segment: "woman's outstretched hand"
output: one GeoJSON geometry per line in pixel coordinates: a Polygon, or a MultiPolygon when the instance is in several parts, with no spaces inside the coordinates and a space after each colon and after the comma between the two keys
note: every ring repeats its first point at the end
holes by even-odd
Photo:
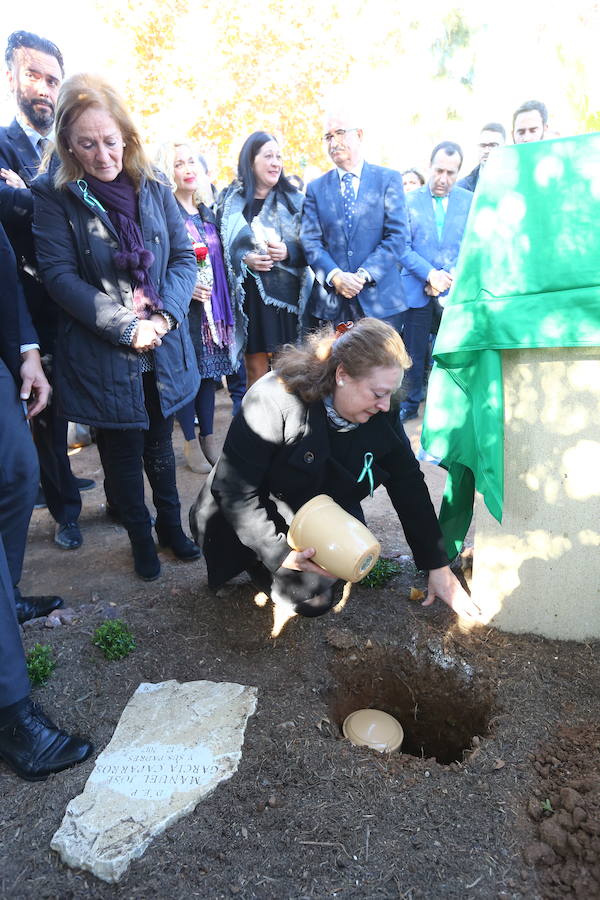
{"type": "Polygon", "coordinates": [[[430,570],[429,574],[427,598],[423,601],[422,606],[432,606],[437,596],[442,600],[461,617],[466,618],[476,619],[481,615],[481,610],[464,589],[448,565],[437,569],[430,570]]]}
{"type": "Polygon", "coordinates": [[[298,571],[303,571],[310,572],[336,580],[336,577],[326,570],[310,560],[316,552],[314,548],[308,548],[302,551],[291,551],[283,561],[280,567],[298,571]]]}

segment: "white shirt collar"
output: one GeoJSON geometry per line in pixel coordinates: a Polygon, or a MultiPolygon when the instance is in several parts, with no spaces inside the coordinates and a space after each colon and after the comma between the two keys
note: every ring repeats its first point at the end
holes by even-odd
{"type": "Polygon", "coordinates": [[[19,111],[16,115],[16,120],[30,141],[35,150],[38,151],[38,141],[42,138],[46,138],[53,141],[55,137],[53,128],[47,135],[42,135],[37,131],[27,122],[22,114],[19,111]]]}
{"type": "MultiPolygon", "coordinates": [[[[446,196],[442,198],[442,204],[444,211],[447,211],[449,197],[449,193],[446,196]]],[[[429,191],[433,206],[435,207],[437,198],[436,196],[432,194],[430,188],[429,191]]]]}
{"type": "Polygon", "coordinates": [[[360,160],[355,167],[347,171],[337,166],[336,169],[340,182],[345,174],[352,174],[360,181],[364,164],[364,160],[360,160]]]}

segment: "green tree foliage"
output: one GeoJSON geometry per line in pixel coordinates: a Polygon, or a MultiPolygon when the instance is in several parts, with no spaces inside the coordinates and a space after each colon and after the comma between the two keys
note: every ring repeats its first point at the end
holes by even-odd
{"type": "Polygon", "coordinates": [[[342,17],[337,9],[311,0],[298,6],[284,0],[268,0],[259,7],[249,0],[206,0],[201,10],[190,0],[127,0],[116,12],[107,7],[106,16],[119,32],[130,52],[125,97],[150,143],[190,136],[217,156],[218,171],[212,173],[221,181],[231,179],[241,143],[251,132],[262,128],[284,138],[286,170],[301,173],[307,164],[323,164],[321,141],[323,99],[329,89],[347,77],[352,65],[352,55],[335,36],[342,17]]]}

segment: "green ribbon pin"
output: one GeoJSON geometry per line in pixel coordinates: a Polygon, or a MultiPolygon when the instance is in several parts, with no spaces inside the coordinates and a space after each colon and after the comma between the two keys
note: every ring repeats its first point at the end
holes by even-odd
{"type": "Polygon", "coordinates": [[[364,453],[364,463],[363,468],[356,482],[359,483],[366,477],[368,477],[369,483],[369,488],[370,496],[373,497],[374,487],[374,480],[372,470],[372,465],[374,457],[371,452],[364,453]]]}
{"type": "Polygon", "coordinates": [[[83,179],[78,179],[76,182],[82,193],[84,202],[92,208],[96,208],[105,213],[106,211],[102,204],[90,193],[87,182],[83,179]]]}

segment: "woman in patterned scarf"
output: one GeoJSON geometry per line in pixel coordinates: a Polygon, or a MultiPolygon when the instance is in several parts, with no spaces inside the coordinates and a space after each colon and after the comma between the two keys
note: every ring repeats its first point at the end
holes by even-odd
{"type": "Polygon", "coordinates": [[[301,214],[304,196],[292,186],[283,172],[281,149],[275,137],[260,130],[249,136],[240,152],[237,177],[225,190],[219,200],[218,215],[231,296],[245,326],[245,357],[248,387],[269,370],[271,355],[286,343],[293,343],[298,339],[302,314],[312,286],[312,275],[307,267],[299,236],[301,214]]]}

